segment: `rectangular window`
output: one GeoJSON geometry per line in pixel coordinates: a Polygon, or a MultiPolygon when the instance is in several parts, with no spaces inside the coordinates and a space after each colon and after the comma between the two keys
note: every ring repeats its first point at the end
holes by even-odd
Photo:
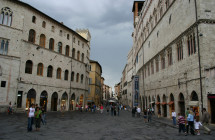
{"type": "Polygon", "coordinates": [[[8,40],[1,40],[0,38],[0,44],[1,42],[0,46],[1,44],[0,49],[0,54],[5,55],[9,54],[8,53],[8,47],[9,43],[8,40]]]}
{"type": "Polygon", "coordinates": [[[177,44],[177,51],[178,61],[181,61],[183,58],[183,49],[182,40],[180,40],[177,44]]]}
{"type": "Polygon", "coordinates": [[[1,87],[6,87],[6,81],[1,81],[1,87]]]}
{"type": "Polygon", "coordinates": [[[165,69],[165,55],[162,55],[161,58],[161,69],[165,69]]]}
{"type": "Polygon", "coordinates": [[[157,57],[156,62],[156,72],[160,71],[159,70],[159,59],[157,57]]]}
{"type": "Polygon", "coordinates": [[[150,76],[150,65],[148,65],[148,76],[150,76]]]}
{"type": "Polygon", "coordinates": [[[196,47],[195,34],[193,33],[191,34],[187,37],[188,54],[189,56],[196,53],[196,47]]]}
{"type": "Polygon", "coordinates": [[[154,61],[152,61],[151,64],[151,74],[154,74],[154,61]]]}
{"type": "Polygon", "coordinates": [[[168,64],[169,66],[172,65],[172,49],[169,49],[168,52],[168,64]]]}

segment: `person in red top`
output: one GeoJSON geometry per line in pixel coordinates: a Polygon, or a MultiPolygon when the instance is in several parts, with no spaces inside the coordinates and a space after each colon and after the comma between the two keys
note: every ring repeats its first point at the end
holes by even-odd
{"type": "Polygon", "coordinates": [[[178,113],[178,117],[179,115],[178,119],[179,133],[180,135],[181,131],[181,130],[185,133],[185,137],[187,135],[185,129],[185,118],[180,114],[182,113],[178,113]]]}
{"type": "Polygon", "coordinates": [[[103,105],[101,103],[100,109],[102,115],[103,112],[103,105]]]}

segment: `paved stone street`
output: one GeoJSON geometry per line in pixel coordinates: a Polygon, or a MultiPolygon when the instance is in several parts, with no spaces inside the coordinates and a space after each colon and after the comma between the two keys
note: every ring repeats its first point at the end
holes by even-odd
{"type": "Polygon", "coordinates": [[[65,140],[69,139],[74,140],[133,140],[183,140],[187,139],[192,140],[199,140],[204,139],[210,140],[214,139],[215,134],[210,135],[206,135],[202,132],[200,136],[191,136],[178,135],[178,129],[172,127],[168,124],[158,122],[158,120],[154,117],[154,121],[151,123],[144,123],[143,118],[131,118],[131,112],[125,111],[121,111],[119,116],[113,116],[105,114],[106,112],[103,114],[87,112],[66,112],[63,117],[60,112],[48,112],[47,117],[47,125],[43,127],[42,123],[40,132],[35,131],[35,127],[33,132],[27,132],[27,114],[14,114],[12,115],[0,114],[0,127],[1,125],[0,134],[0,140],[8,139],[11,140],[15,139],[18,140],[49,140],[47,139],[57,140],[61,139],[65,140]]]}

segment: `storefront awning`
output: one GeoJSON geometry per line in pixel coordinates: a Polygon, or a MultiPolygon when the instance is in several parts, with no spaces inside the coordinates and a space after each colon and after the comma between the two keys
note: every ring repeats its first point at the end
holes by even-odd
{"type": "Polygon", "coordinates": [[[166,105],[167,103],[166,102],[162,102],[162,105],[166,105]]]}
{"type": "Polygon", "coordinates": [[[199,101],[190,101],[188,104],[188,106],[198,106],[199,105],[199,101]]]}
{"type": "Polygon", "coordinates": [[[167,104],[170,105],[175,104],[173,103],[175,102],[171,101],[167,104]]]}
{"type": "Polygon", "coordinates": [[[156,105],[159,105],[160,103],[161,102],[156,102],[156,105]]]}

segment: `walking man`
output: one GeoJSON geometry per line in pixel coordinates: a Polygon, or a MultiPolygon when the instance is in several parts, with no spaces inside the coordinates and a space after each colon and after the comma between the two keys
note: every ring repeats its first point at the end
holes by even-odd
{"type": "Polygon", "coordinates": [[[206,111],[206,108],[203,108],[203,113],[202,120],[201,120],[204,128],[205,130],[205,132],[203,133],[210,135],[211,131],[208,127],[210,118],[210,114],[206,111]]]}
{"type": "Polygon", "coordinates": [[[173,109],[172,112],[173,125],[176,125],[176,113],[173,109]]]}
{"type": "Polygon", "coordinates": [[[138,105],[137,112],[137,117],[140,118],[140,116],[141,110],[139,106],[138,105]]]}

